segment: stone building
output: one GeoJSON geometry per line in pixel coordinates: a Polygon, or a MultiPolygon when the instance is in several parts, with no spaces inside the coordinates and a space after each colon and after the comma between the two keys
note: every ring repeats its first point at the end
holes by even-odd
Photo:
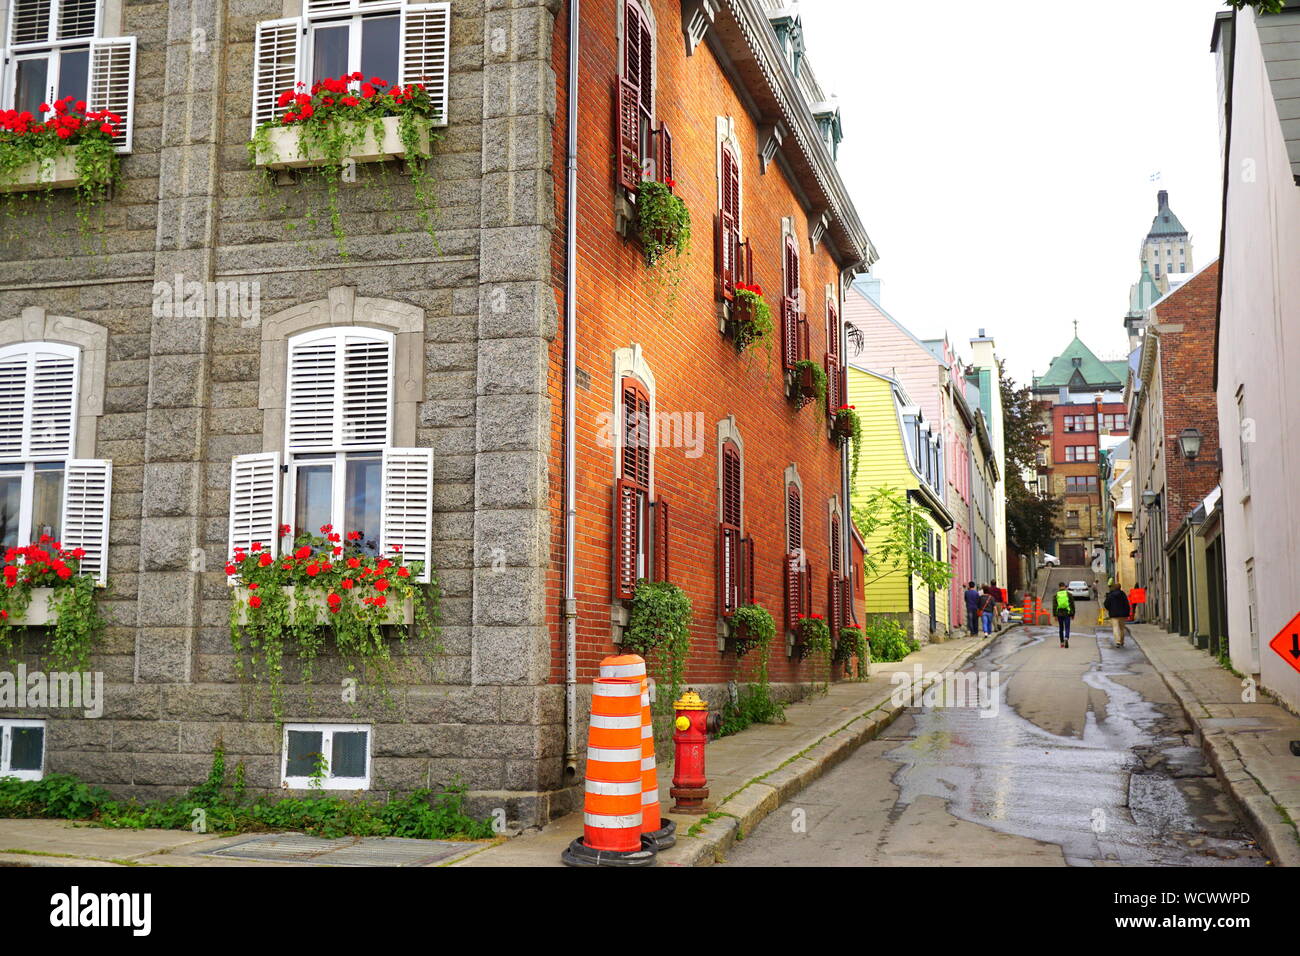
{"type": "MultiPolygon", "coordinates": [[[[43,528],[86,548],[107,623],[91,665],[106,676],[105,712],[95,720],[24,710],[43,736],[38,770],[65,771],[132,797],[174,795],[203,780],[218,740],[258,794],[297,786],[303,747],[326,752],[325,787],[389,794],[465,781],[477,812],[504,806],[510,820],[534,824],[573,807],[582,770],[583,702],[578,688],[617,645],[629,606],[615,568],[631,540],[634,575],[667,575],[695,604],[687,678],[718,699],[737,670],[720,580],[740,584],[718,551],[735,486],[723,464],[739,457],[747,601],[841,615],[848,576],[845,455],[825,425],[842,393],[842,284],[876,257],[833,163],[840,130],[803,54],[798,21],[754,0],[709,3],[603,0],[578,6],[556,0],[255,0],[245,3],[17,0],[18,18],[0,29],[9,50],[56,63],[38,100],[62,94],[87,56],[86,100],[124,113],[120,182],[87,214],[71,189],[13,198],[0,245],[0,368],[24,375],[17,400],[31,401],[43,368],[55,370],[64,432],[54,445],[40,446],[40,416],[16,424],[19,445],[1,452],[25,507],[5,519],[9,542],[24,544],[43,528]],[[432,662],[399,652],[390,702],[352,702],[324,689],[352,675],[330,651],[316,661],[313,693],[287,660],[282,722],[238,667],[229,629],[233,596],[224,566],[235,546],[278,548],[280,524],[311,532],[321,520],[426,563],[440,592],[441,650],[432,662]],[[248,152],[250,131],[278,117],[278,95],[339,71],[424,85],[437,110],[429,164],[402,164],[384,147],[324,177],[280,169],[270,180],[248,152]],[[674,180],[695,225],[694,256],[651,271],[634,234],[640,176],[674,180]],[[651,421],[677,427],[675,444],[652,449],[632,539],[614,532],[614,501],[628,447],[624,399],[631,392],[651,421]],[[779,312],[775,366],[736,348],[729,323],[739,260],[779,312]],[[807,358],[831,372],[825,407],[801,407],[791,365],[807,358]],[[63,506],[37,521],[38,473],[42,465],[64,474],[63,506]],[[612,138],[620,90],[633,88],[636,117],[618,147],[612,138]],[[744,259],[711,254],[714,217],[729,225],[744,259]],[[51,25],[74,6],[83,12],[70,38],[51,25]],[[631,148],[638,174],[624,181],[619,147],[631,148]]],[[[796,694],[816,673],[783,632],[772,678],[796,694]]],[[[38,666],[42,629],[25,632],[29,665],[38,666]]],[[[9,82],[0,109],[33,96],[9,82]]]]}

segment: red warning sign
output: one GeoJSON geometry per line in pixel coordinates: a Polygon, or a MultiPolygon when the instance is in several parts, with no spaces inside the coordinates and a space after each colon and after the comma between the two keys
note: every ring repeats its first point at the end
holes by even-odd
{"type": "Polygon", "coordinates": [[[1268,644],[1278,655],[1300,673],[1300,614],[1297,614],[1268,644]]]}

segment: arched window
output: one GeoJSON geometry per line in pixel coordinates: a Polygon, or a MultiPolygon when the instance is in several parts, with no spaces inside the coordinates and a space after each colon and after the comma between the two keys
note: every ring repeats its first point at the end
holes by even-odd
{"type": "Polygon", "coordinates": [[[802,491],[796,481],[786,481],[786,523],[787,545],[784,560],[784,578],[786,605],[786,628],[793,631],[797,626],[798,616],[811,614],[811,567],[804,552],[804,521],[802,491]]]}
{"type": "Polygon", "coordinates": [[[721,464],[721,506],[719,540],[719,567],[720,615],[729,618],[741,605],[752,601],[752,540],[743,538],[742,493],[743,469],[740,449],[734,440],[725,440],[722,445],[721,464]]]}
{"type": "Polygon", "coordinates": [[[668,506],[665,500],[651,501],[654,436],[651,394],[641,379],[628,375],[621,380],[620,390],[619,427],[620,442],[619,476],[615,484],[615,569],[614,592],[616,599],[633,598],[638,580],[651,577],[668,580],[668,506]]]}
{"type": "Polygon", "coordinates": [[[842,377],[842,365],[840,347],[840,324],[838,308],[833,296],[828,296],[826,302],[826,333],[827,349],[825,359],[825,370],[827,378],[826,394],[827,412],[829,419],[833,422],[837,411],[846,401],[846,389],[842,377]]]}
{"type": "Polygon", "coordinates": [[[753,284],[752,254],[748,243],[741,243],[741,203],[739,158],[734,143],[724,139],[719,145],[719,211],[717,215],[715,240],[717,267],[717,287],[719,298],[728,301],[734,299],[737,283],[753,284]]]}
{"type": "Polygon", "coordinates": [[[616,99],[617,121],[620,142],[619,183],[634,194],[642,178],[649,176],[665,182],[672,180],[672,138],[665,124],[655,125],[655,29],[651,11],[635,0],[623,0],[621,67],[616,99]]]}
{"type": "Polygon", "coordinates": [[[807,357],[806,324],[800,314],[801,292],[799,250],[793,233],[787,233],[784,242],[783,296],[782,301],[782,338],[783,360],[785,369],[793,369],[799,360],[807,357]]]}
{"type": "Polygon", "coordinates": [[[232,463],[230,522],[231,550],[259,543],[273,551],[303,536],[319,537],[327,524],[338,534],[358,533],[350,545],[377,555],[399,549],[408,564],[421,563],[420,581],[429,581],[432,520],[432,449],[392,447],[395,337],[392,331],[355,326],[318,329],[295,334],[287,340],[283,451],[237,456],[232,463]]]}
{"type": "Polygon", "coordinates": [[[76,346],[54,342],[25,342],[0,348],[0,544],[7,548],[39,543],[44,535],[67,550],[82,548],[81,570],[103,584],[106,576],[109,509],[111,492],[111,461],[75,458],[81,382],[81,350],[76,346]]]}

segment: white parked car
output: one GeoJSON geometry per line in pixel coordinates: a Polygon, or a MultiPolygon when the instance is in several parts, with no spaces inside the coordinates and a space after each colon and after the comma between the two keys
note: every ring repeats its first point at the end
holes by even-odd
{"type": "Polygon", "coordinates": [[[1042,566],[1059,567],[1060,563],[1060,559],[1056,556],[1052,554],[1044,552],[1042,559],[1042,566]]]}
{"type": "Polygon", "coordinates": [[[1085,582],[1081,580],[1068,582],[1067,586],[1067,590],[1070,595],[1075,598],[1090,599],[1092,595],[1091,587],[1085,582]]]}

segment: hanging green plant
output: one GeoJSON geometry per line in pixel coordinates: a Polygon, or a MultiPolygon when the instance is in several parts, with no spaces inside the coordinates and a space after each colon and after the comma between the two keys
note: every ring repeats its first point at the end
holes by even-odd
{"type": "Polygon", "coordinates": [[[869,646],[861,628],[854,626],[842,626],[840,630],[839,640],[836,644],[832,663],[843,666],[847,677],[849,665],[856,661],[854,680],[866,680],[869,673],[870,653],[869,646]]]}
{"type": "MultiPolygon", "coordinates": [[[[398,623],[396,645],[412,642],[417,650],[435,651],[439,611],[437,583],[422,584],[418,580],[422,567],[418,561],[407,565],[397,545],[387,557],[365,549],[360,532],[349,532],[345,539],[326,524],[318,536],[301,535],[287,554],[275,557],[264,543],[254,543],[250,551],[237,550],[225,570],[237,586],[230,616],[230,637],[241,676],[248,672],[267,683],[276,720],[282,720],[283,665],[286,647],[295,650],[303,684],[311,685],[314,663],[329,639],[350,673],[363,669],[364,673],[385,696],[393,659],[391,641],[383,628],[398,623]]],[[[282,526],[282,535],[287,536],[290,528],[282,526]]]]}
{"type": "Polygon", "coordinates": [[[684,201],[673,193],[674,181],[643,180],[639,185],[636,195],[636,209],[637,231],[647,266],[654,268],[671,252],[677,261],[688,250],[691,231],[691,223],[689,211],[684,201]]]}
{"type": "Polygon", "coordinates": [[[753,347],[763,347],[771,364],[775,328],[770,308],[763,297],[761,286],[737,283],[732,314],[736,347],[740,351],[753,347]]]}
{"type": "Polygon", "coordinates": [[[806,359],[796,361],[794,370],[796,393],[801,407],[811,401],[815,402],[824,409],[827,384],[827,376],[824,368],[816,362],[806,359]]]}
{"type": "Polygon", "coordinates": [[[107,110],[87,111],[85,102],[68,96],[52,104],[40,103],[43,120],[28,111],[0,110],[0,193],[4,198],[7,215],[26,214],[32,210],[31,198],[38,196],[47,199],[55,189],[72,189],[76,200],[77,216],[83,232],[90,231],[90,211],[102,201],[119,178],[120,166],[115,138],[121,131],[122,117],[107,110]]]}
{"type": "Polygon", "coordinates": [[[751,682],[738,692],[734,701],[729,700],[724,708],[718,734],[724,736],[736,733],[755,723],[776,723],[784,720],[784,708],[771,694],[768,672],[770,650],[776,636],[776,626],[771,614],[761,605],[742,605],[731,618],[738,659],[753,649],[756,653],[751,682]]]}
{"type": "Polygon", "coordinates": [[[671,702],[679,696],[683,682],[686,658],[689,651],[689,629],[692,613],[691,601],[682,589],[668,582],[643,579],[636,585],[628,623],[623,635],[623,648],[648,658],[653,654],[662,667],[661,688],[657,697],[671,702]]]}
{"type": "Polygon", "coordinates": [[[824,617],[818,614],[799,615],[796,627],[796,634],[805,655],[809,653],[830,654],[832,650],[832,644],[829,626],[824,617]]]}
{"type": "Polygon", "coordinates": [[[85,553],[81,548],[65,549],[48,535],[42,535],[36,545],[7,549],[4,555],[3,586],[0,590],[0,652],[12,659],[21,632],[17,629],[26,625],[50,625],[48,649],[41,659],[45,670],[87,672],[92,644],[105,626],[95,600],[95,581],[78,572],[85,553]]]}
{"type": "Polygon", "coordinates": [[[856,484],[863,435],[861,418],[856,410],[856,406],[844,405],[837,409],[834,424],[834,433],[836,438],[842,441],[847,440],[851,442],[851,487],[856,484]]]}
{"type": "MultiPolygon", "coordinates": [[[[422,83],[395,87],[377,76],[367,80],[359,72],[320,81],[304,92],[305,83],[281,93],[276,105],[285,112],[277,119],[260,124],[247,146],[251,163],[264,169],[267,188],[272,188],[277,170],[298,169],[305,180],[314,178],[324,187],[327,223],[341,257],[349,256],[339,203],[339,191],[345,167],[400,158],[405,161],[414,198],[414,212],[420,229],[428,234],[436,251],[434,182],[427,166],[436,137],[431,128],[437,112],[422,83]]],[[[310,230],[318,225],[319,219],[310,211],[306,217],[310,230]]],[[[286,229],[296,229],[296,223],[286,222],[286,229]]]]}

